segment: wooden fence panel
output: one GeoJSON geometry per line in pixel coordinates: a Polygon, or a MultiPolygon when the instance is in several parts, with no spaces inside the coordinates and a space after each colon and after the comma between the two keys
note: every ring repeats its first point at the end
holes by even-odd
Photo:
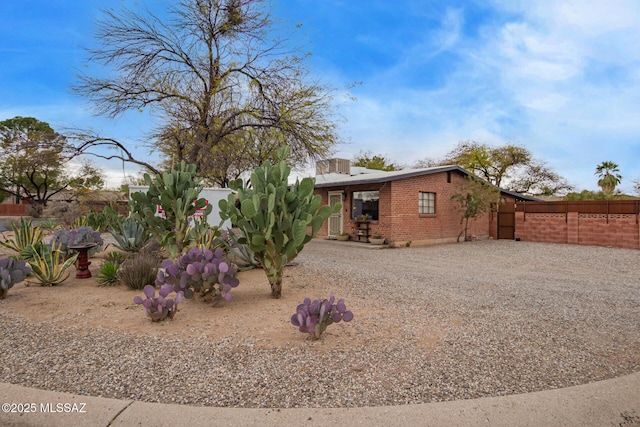
{"type": "Polygon", "coordinates": [[[0,216],[26,216],[26,208],[30,205],[22,204],[0,204],[0,216]]]}

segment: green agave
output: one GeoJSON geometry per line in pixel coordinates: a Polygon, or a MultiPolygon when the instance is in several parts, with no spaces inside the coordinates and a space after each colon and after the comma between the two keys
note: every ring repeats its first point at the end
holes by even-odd
{"type": "Polygon", "coordinates": [[[20,252],[30,247],[30,246],[39,244],[42,240],[43,236],[43,230],[39,227],[32,227],[32,221],[20,217],[20,226],[18,227],[14,224],[10,224],[14,235],[13,239],[8,239],[4,241],[0,241],[0,245],[18,252],[20,252]]]}
{"type": "Polygon", "coordinates": [[[34,250],[33,259],[28,261],[32,269],[32,273],[39,282],[44,286],[55,286],[67,279],[70,273],[66,270],[76,262],[78,253],[65,261],[65,255],[63,251],[59,250],[59,247],[53,247],[50,249],[44,245],[40,252],[34,250]]]}
{"type": "Polygon", "coordinates": [[[114,244],[117,248],[127,252],[138,252],[147,244],[151,241],[152,237],[150,233],[145,228],[143,224],[139,223],[134,218],[128,218],[117,223],[118,229],[111,227],[109,231],[116,241],[116,244],[114,244]]]}

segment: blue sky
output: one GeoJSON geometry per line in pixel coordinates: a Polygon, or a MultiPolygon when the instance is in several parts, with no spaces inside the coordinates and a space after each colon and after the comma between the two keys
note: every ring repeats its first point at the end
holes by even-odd
{"type": "MultiPolygon", "coordinates": [[[[336,148],[337,157],[351,158],[363,149],[384,155],[397,162],[409,165],[423,158],[441,158],[462,140],[475,140],[495,145],[512,143],[523,146],[579,189],[597,190],[595,167],[605,159],[618,163],[623,179],[620,189],[631,194],[633,180],[640,179],[640,25],[640,3],[636,0],[477,0],[457,1],[423,0],[368,1],[350,0],[277,0],[273,15],[302,27],[311,42],[308,48],[313,54],[308,63],[311,72],[336,88],[347,88],[352,82],[363,82],[347,91],[357,101],[342,103],[337,107],[346,121],[340,124],[340,134],[347,143],[336,148]]],[[[91,46],[93,23],[102,7],[140,7],[142,0],[6,0],[0,3],[0,120],[20,115],[31,116],[50,123],[56,130],[72,127],[89,127],[136,145],[141,143],[152,122],[146,114],[133,113],[114,121],[93,117],[88,105],[68,89],[84,66],[84,47],[91,46]]],[[[115,181],[122,176],[122,165],[112,163],[103,165],[115,181]]],[[[148,149],[140,146],[138,153],[148,157],[148,149]]],[[[147,1],[152,9],[163,1],[147,1]]],[[[135,171],[134,166],[127,166],[127,174],[135,171]]]]}

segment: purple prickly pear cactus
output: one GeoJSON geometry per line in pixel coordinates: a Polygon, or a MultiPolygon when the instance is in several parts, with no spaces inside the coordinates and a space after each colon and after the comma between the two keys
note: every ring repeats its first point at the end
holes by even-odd
{"type": "Polygon", "coordinates": [[[156,291],[154,287],[148,284],[143,290],[146,300],[139,296],[134,297],[134,303],[142,305],[145,307],[146,313],[151,320],[155,322],[168,318],[172,319],[179,308],[177,308],[182,299],[182,292],[177,292],[175,298],[167,298],[174,291],[173,286],[169,285],[162,286],[158,292],[158,296],[156,296],[156,291]]]}
{"type": "Polygon", "coordinates": [[[330,293],[330,298],[322,300],[318,299],[311,301],[311,298],[305,298],[302,304],[297,306],[296,313],[291,316],[291,323],[298,328],[300,332],[309,333],[312,339],[316,340],[320,338],[322,334],[330,324],[342,321],[348,322],[353,320],[354,316],[352,312],[347,310],[344,299],[340,299],[336,304],[334,295],[330,293]]]}
{"type": "Polygon", "coordinates": [[[222,299],[231,300],[231,290],[239,285],[239,281],[235,276],[237,272],[237,266],[227,261],[223,249],[219,247],[214,251],[197,247],[193,247],[174,261],[170,260],[163,261],[155,282],[157,286],[171,285],[174,291],[183,293],[184,297],[191,298],[197,291],[203,296],[210,296],[216,302],[222,299]]]}

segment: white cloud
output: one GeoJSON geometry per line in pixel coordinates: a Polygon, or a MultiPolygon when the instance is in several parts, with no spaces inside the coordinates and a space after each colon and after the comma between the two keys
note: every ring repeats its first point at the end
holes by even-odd
{"type": "Polygon", "coordinates": [[[640,61],[640,47],[628,41],[640,39],[640,3],[621,0],[609,2],[571,1],[508,1],[494,3],[507,13],[508,19],[492,19],[480,29],[478,38],[470,39],[463,36],[464,10],[445,10],[439,28],[425,32],[425,37],[406,46],[401,60],[355,90],[358,101],[345,109],[350,137],[355,143],[340,149],[346,158],[363,149],[386,155],[398,162],[410,164],[425,157],[441,158],[461,140],[472,139],[492,144],[514,143],[525,146],[538,158],[575,184],[578,189],[598,189],[593,173],[597,164],[605,160],[617,161],[623,173],[623,191],[631,192],[631,181],[640,177],[640,167],[635,160],[640,156],[640,147],[635,137],[640,133],[639,113],[640,75],[636,61],[640,61]],[[423,70],[426,75],[444,50],[457,57],[460,61],[437,86],[420,87],[406,78],[423,70]]]}

